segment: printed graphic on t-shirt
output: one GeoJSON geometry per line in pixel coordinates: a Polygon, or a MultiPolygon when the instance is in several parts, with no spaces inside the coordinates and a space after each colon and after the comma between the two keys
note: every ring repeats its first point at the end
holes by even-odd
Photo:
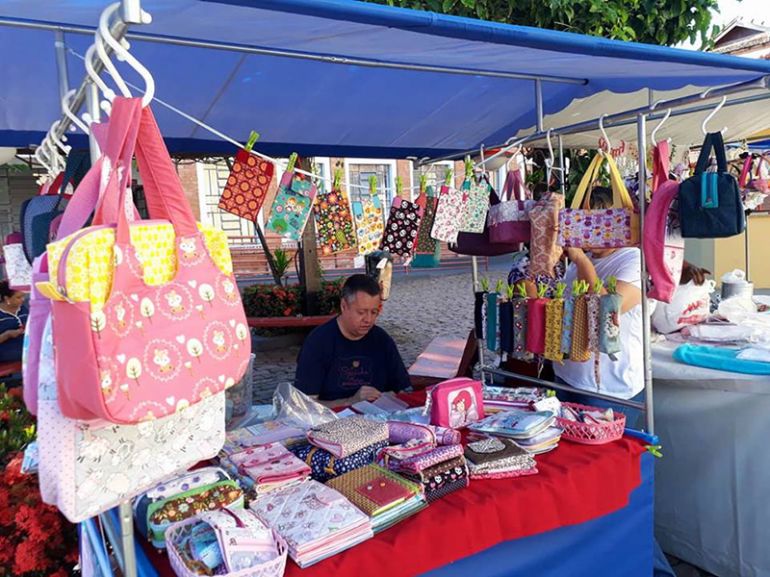
{"type": "Polygon", "coordinates": [[[350,357],[342,357],[336,360],[339,378],[339,386],[344,389],[357,389],[363,386],[372,384],[372,366],[370,358],[359,356],[354,356],[350,357]]]}

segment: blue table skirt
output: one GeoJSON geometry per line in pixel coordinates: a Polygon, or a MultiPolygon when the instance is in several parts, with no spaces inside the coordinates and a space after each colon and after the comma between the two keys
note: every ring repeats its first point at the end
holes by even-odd
{"type": "Polygon", "coordinates": [[[649,453],[643,453],[641,460],[642,483],[631,494],[629,505],[611,514],[577,525],[562,528],[525,538],[501,543],[482,552],[424,574],[424,577],[649,577],[653,575],[653,551],[654,457],[649,453]]]}

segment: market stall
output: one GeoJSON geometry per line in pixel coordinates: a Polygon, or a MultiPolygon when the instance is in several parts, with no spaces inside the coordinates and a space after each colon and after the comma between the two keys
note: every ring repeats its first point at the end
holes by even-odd
{"type": "MultiPolygon", "coordinates": [[[[143,6],[153,12],[153,25],[139,13],[112,27],[118,37],[125,35],[125,22],[145,24],[129,35],[134,52],[157,80],[158,124],[171,149],[182,151],[231,151],[246,123],[255,123],[263,133],[264,144],[246,150],[264,161],[279,153],[414,156],[454,155],[507,139],[519,129],[535,126],[531,141],[552,136],[545,128],[546,114],[557,112],[579,96],[601,96],[604,90],[626,92],[644,88],[667,91],[694,85],[698,90],[631,109],[552,131],[557,137],[636,118],[640,157],[645,155],[646,115],[664,107],[681,107],[766,86],[769,63],[636,45],[345,2],[174,2],[155,5],[149,0],[143,6]],[[271,112],[243,120],[246,107],[271,112]],[[293,82],[300,76],[313,90],[298,91],[293,82]],[[449,106],[435,106],[449,93],[457,95],[449,106]],[[520,90],[534,98],[510,99],[511,91],[520,90]],[[388,100],[376,98],[390,88],[388,100]],[[258,91],[250,84],[259,77],[258,91]]],[[[376,573],[388,562],[394,576],[432,571],[446,575],[467,573],[467,566],[506,559],[496,567],[508,574],[545,568],[550,557],[553,574],[597,573],[592,562],[611,550],[621,574],[649,575],[652,558],[652,460],[643,443],[629,437],[594,447],[564,443],[554,452],[538,458],[539,473],[527,479],[477,480],[394,528],[301,574],[376,573]],[[407,548],[417,551],[406,565],[396,554],[407,548]]],[[[59,32],[59,60],[90,58],[88,37],[97,15],[78,3],[51,2],[44,6],[18,2],[0,8],[0,23],[16,28],[0,42],[31,47],[59,32]]],[[[59,98],[36,91],[36,101],[9,111],[0,138],[7,145],[41,137],[51,119],[57,117],[59,98]]],[[[13,102],[31,81],[19,67],[5,89],[13,102]]],[[[126,573],[132,574],[132,540],[123,504],[126,573]]],[[[63,94],[68,90],[73,67],[58,67],[63,94]]],[[[75,91],[72,107],[78,109],[91,86],[91,81],[75,91]]],[[[220,294],[218,286],[198,291],[207,304],[220,294]]],[[[648,430],[652,430],[652,386],[647,380],[648,430]]],[[[156,352],[161,378],[175,368],[156,352]]],[[[190,339],[186,348],[195,359],[203,348],[190,339]]],[[[129,362],[129,376],[138,383],[142,370],[129,362]]],[[[142,318],[151,319],[156,310],[142,302],[142,318]]],[[[52,129],[54,143],[66,129],[68,121],[52,129]]],[[[90,103],[90,114],[99,117],[98,94],[90,103]]],[[[639,175],[641,195],[647,182],[643,163],[639,175]]],[[[97,316],[93,330],[100,334],[105,327],[97,316]]],[[[289,565],[288,574],[301,573],[295,565],[289,565]]]]}

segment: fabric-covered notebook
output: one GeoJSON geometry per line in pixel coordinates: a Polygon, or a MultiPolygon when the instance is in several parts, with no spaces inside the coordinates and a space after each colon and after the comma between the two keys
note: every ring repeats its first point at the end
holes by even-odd
{"type": "Polygon", "coordinates": [[[350,417],[331,421],[309,431],[307,437],[310,443],[327,451],[337,458],[345,458],[375,443],[388,440],[389,436],[387,423],[374,421],[361,417],[350,417]]]}
{"type": "Polygon", "coordinates": [[[372,518],[399,504],[421,492],[421,487],[380,466],[372,464],[347,473],[329,481],[327,485],[337,490],[344,495],[356,506],[372,518]]]}

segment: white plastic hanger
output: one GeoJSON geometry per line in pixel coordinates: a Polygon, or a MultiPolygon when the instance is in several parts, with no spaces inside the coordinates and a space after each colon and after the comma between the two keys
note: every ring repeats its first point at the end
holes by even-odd
{"type": "Polygon", "coordinates": [[[33,156],[37,162],[45,168],[50,175],[53,171],[51,165],[44,158],[45,152],[44,141],[34,150],[33,156]]]}
{"type": "Polygon", "coordinates": [[[108,55],[104,45],[104,39],[102,38],[101,31],[97,30],[95,34],[95,45],[97,53],[105,68],[115,82],[119,90],[124,97],[130,98],[132,95],[128,87],[120,74],[108,55]]]}
{"type": "Polygon", "coordinates": [[[555,155],[551,139],[552,128],[548,128],[546,135],[546,139],[549,152],[549,159],[547,164],[546,183],[549,184],[551,180],[552,173],[555,169],[555,155]]]}
{"type": "Polygon", "coordinates": [[[67,116],[73,124],[79,128],[86,134],[90,134],[90,131],[87,125],[80,120],[72,111],[70,106],[71,100],[77,91],[73,89],[65,94],[62,100],[62,106],[65,116],[67,116]]]}
{"type": "MultiPolygon", "coordinates": [[[[109,115],[111,111],[111,103],[115,96],[115,92],[99,77],[95,70],[93,60],[93,56],[96,49],[96,44],[89,47],[85,54],[85,68],[87,74],[104,95],[107,100],[100,103],[100,107],[109,115]]],[[[84,120],[89,124],[93,122],[89,113],[83,115],[84,120]]]]}
{"type": "MultiPolygon", "coordinates": [[[[146,84],[144,96],[142,98],[142,104],[145,108],[152,101],[155,91],[155,82],[153,77],[147,68],[143,65],[117,40],[110,34],[109,25],[109,21],[112,15],[120,9],[121,3],[115,3],[103,12],[99,21],[99,32],[104,41],[112,48],[118,58],[124,60],[142,77],[146,84]]],[[[142,19],[143,23],[148,23],[152,20],[146,12],[142,11],[142,19]]]]}
{"type": "Polygon", "coordinates": [[[611,153],[612,149],[612,145],[607,133],[604,127],[604,119],[608,114],[602,114],[599,119],[599,128],[606,144],[607,148],[607,154],[611,153]]]}
{"type": "MultiPolygon", "coordinates": [[[[653,130],[651,134],[651,141],[654,146],[657,142],[656,137],[657,133],[664,123],[667,121],[671,114],[672,110],[673,109],[669,108],[660,122],[653,130]]],[[[670,138],[666,139],[670,142],[671,140],[670,138]]]]}
{"type": "MultiPolygon", "coordinates": [[[[725,104],[728,96],[723,96],[720,102],[713,111],[709,113],[703,121],[701,128],[704,136],[708,134],[707,125],[712,118],[718,113],[725,104]]],[[[726,125],[721,131],[723,135],[727,130],[726,125]]]]}
{"type": "Polygon", "coordinates": [[[65,154],[65,156],[69,154],[71,150],[71,146],[64,144],[66,140],[66,136],[64,136],[60,139],[55,136],[58,128],[61,124],[61,120],[56,120],[52,125],[49,131],[49,138],[52,143],[65,154]]]}

